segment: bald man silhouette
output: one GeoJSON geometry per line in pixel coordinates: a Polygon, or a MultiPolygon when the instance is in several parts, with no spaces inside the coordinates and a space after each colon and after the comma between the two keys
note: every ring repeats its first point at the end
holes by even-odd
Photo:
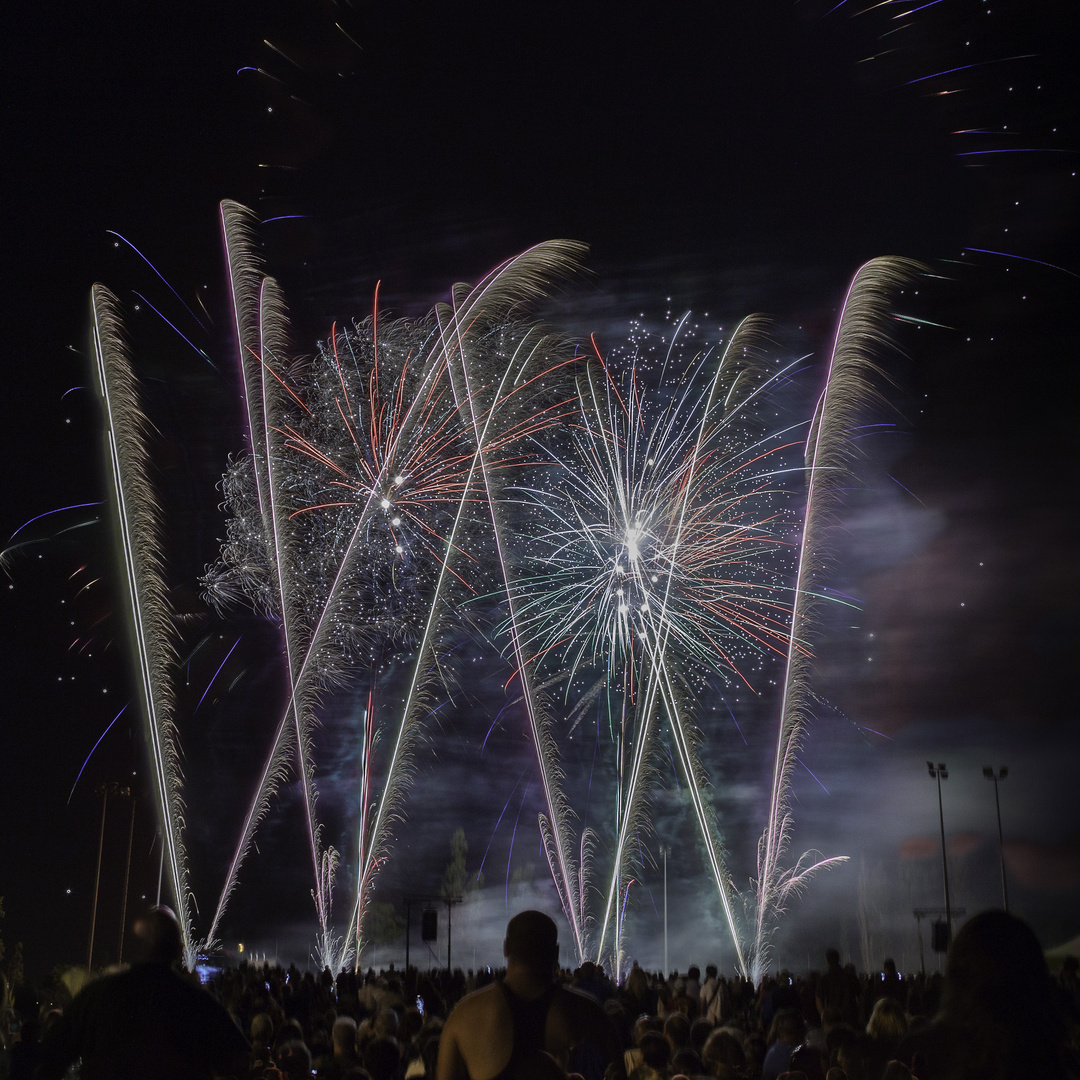
{"type": "Polygon", "coordinates": [[[507,963],[506,977],[465,997],[450,1014],[440,1040],[436,1080],[553,1080],[566,1074],[573,1050],[589,1047],[606,1062],[622,1062],[621,1046],[612,1023],[594,998],[559,984],[556,979],[558,953],[557,926],[547,915],[537,911],[523,911],[509,921],[503,950],[507,963]]]}
{"type": "Polygon", "coordinates": [[[44,1041],[38,1080],[59,1080],[73,1061],[82,1057],[82,1080],[207,1080],[216,1075],[247,1075],[250,1046],[229,1014],[212,996],[175,969],[184,949],[180,927],[172,911],[161,905],[136,921],[134,931],[140,959],[128,970],[91,981],[70,1004],[44,1041]]]}

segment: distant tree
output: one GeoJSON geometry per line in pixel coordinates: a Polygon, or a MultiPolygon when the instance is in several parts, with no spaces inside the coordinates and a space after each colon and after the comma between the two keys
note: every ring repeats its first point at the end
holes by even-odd
{"type": "Polygon", "coordinates": [[[25,981],[23,948],[23,942],[17,942],[12,953],[7,959],[3,967],[3,973],[11,987],[19,985],[25,981]]]}
{"type": "Polygon", "coordinates": [[[398,944],[403,938],[405,929],[405,921],[396,910],[392,903],[373,901],[369,905],[366,923],[368,938],[371,944],[378,946],[398,944]]]}
{"type": "Polygon", "coordinates": [[[511,876],[510,883],[511,888],[516,890],[528,885],[532,882],[535,871],[535,865],[531,861],[515,868],[511,876]]]}
{"type": "MultiPolygon", "coordinates": [[[[6,986],[6,992],[0,991],[0,1008],[10,1004],[7,1000],[14,988],[24,981],[23,952],[23,947],[21,942],[16,943],[13,952],[4,963],[6,949],[1,934],[0,937],[0,983],[0,987],[6,986]]],[[[0,897],[0,920],[4,918],[3,897],[0,897]]]]}
{"type": "Polygon", "coordinates": [[[456,896],[465,896],[477,890],[483,883],[483,874],[470,875],[466,866],[468,847],[468,842],[463,828],[457,827],[450,840],[451,858],[446,867],[440,889],[440,895],[445,898],[456,896]]]}

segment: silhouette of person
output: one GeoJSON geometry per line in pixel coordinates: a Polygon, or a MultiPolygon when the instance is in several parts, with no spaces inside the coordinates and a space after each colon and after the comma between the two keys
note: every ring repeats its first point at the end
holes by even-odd
{"type": "Polygon", "coordinates": [[[1019,919],[1002,911],[985,911],[971,918],[956,935],[949,948],[940,1011],[928,1028],[905,1037],[894,1055],[922,1080],[1009,1080],[1033,1077],[1077,1077],[1068,1047],[1066,1027],[1040,944],[1031,929],[1019,919]]]}
{"type": "Polygon", "coordinates": [[[435,1080],[552,1080],[565,1074],[574,1052],[576,1068],[585,1056],[602,1065],[621,1061],[621,1049],[615,1029],[600,1005],[592,997],[560,985],[556,980],[558,950],[557,927],[549,917],[538,911],[523,911],[509,921],[503,946],[508,968],[504,978],[466,996],[453,1010],[445,1025],[440,1042],[435,1080]]]}
{"type": "Polygon", "coordinates": [[[81,1080],[146,1080],[199,1080],[223,1073],[246,1074],[251,1048],[226,1010],[208,993],[174,969],[184,950],[178,920],[169,908],[157,907],[135,923],[134,930],[141,957],[129,970],[98,979],[84,987],[43,1041],[40,1080],[58,1080],[74,1060],[82,1058],[81,1080]]]}

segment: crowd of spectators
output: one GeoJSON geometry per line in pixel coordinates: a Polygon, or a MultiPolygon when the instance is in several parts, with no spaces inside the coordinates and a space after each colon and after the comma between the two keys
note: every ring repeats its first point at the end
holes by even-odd
{"type": "MultiPolygon", "coordinates": [[[[560,973],[563,982],[599,1000],[624,1049],[622,1068],[608,1066],[606,1080],[698,1080],[872,1080],[1040,1077],[1077,1077],[1080,990],[1075,959],[1053,980],[1034,937],[1023,922],[997,911],[970,919],[954,940],[944,976],[900,975],[889,959],[879,972],[859,974],[829,949],[823,972],[770,974],[757,986],[738,976],[720,976],[714,966],[664,976],[633,966],[619,986],[591,962],[560,973]]],[[[235,1045],[215,1034],[220,1055],[200,1073],[169,1071],[164,1062],[145,1075],[231,1076],[241,1080],[435,1080],[439,1041],[445,1019],[462,996],[498,978],[500,972],[394,970],[319,974],[264,964],[244,963],[224,970],[207,987],[243,1037],[235,1045]]],[[[79,1076],[54,1049],[72,1046],[72,1025],[106,1025],[99,998],[96,1012],[80,1000],[93,997],[94,983],[63,1011],[53,1002],[40,1003],[30,987],[19,988],[3,1028],[7,1043],[0,1057],[0,1080],[79,1076]]],[[[605,1080],[603,1065],[587,1057],[572,1065],[585,1080],[605,1080]]],[[[128,981],[124,1008],[134,1016],[136,998],[153,992],[128,981]]],[[[169,1009],[190,1011],[191,1000],[171,996],[169,1009]]],[[[200,1013],[207,1051],[213,1021],[200,1013]]]]}

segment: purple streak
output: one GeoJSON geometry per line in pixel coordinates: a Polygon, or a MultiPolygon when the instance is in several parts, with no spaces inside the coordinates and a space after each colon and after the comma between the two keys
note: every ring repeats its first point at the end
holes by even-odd
{"type": "Polygon", "coordinates": [[[133,244],[119,233],[112,230],[106,230],[107,234],[115,236],[129,246],[153,271],[192,316],[200,327],[205,331],[206,327],[198,317],[184,301],[176,290],[146,256],[133,244]]]}
{"type": "Polygon", "coordinates": [[[242,638],[242,634],[230,649],[225,658],[224,658],[205,689],[194,711],[197,711],[203,702],[211,687],[242,638]]]}
{"type": "Polygon", "coordinates": [[[215,371],[219,370],[216,365],[212,362],[204,351],[198,347],[170,320],[151,302],[139,292],[133,290],[135,296],[148,306],[183,340],[202,358],[213,367],[215,371]]]}
{"type": "Polygon", "coordinates": [[[68,797],[67,803],[69,804],[75,789],[90,759],[97,748],[119,718],[124,712],[130,703],[129,701],[120,710],[103,732],[96,742],[84,761],[81,767],[68,797]]]}

